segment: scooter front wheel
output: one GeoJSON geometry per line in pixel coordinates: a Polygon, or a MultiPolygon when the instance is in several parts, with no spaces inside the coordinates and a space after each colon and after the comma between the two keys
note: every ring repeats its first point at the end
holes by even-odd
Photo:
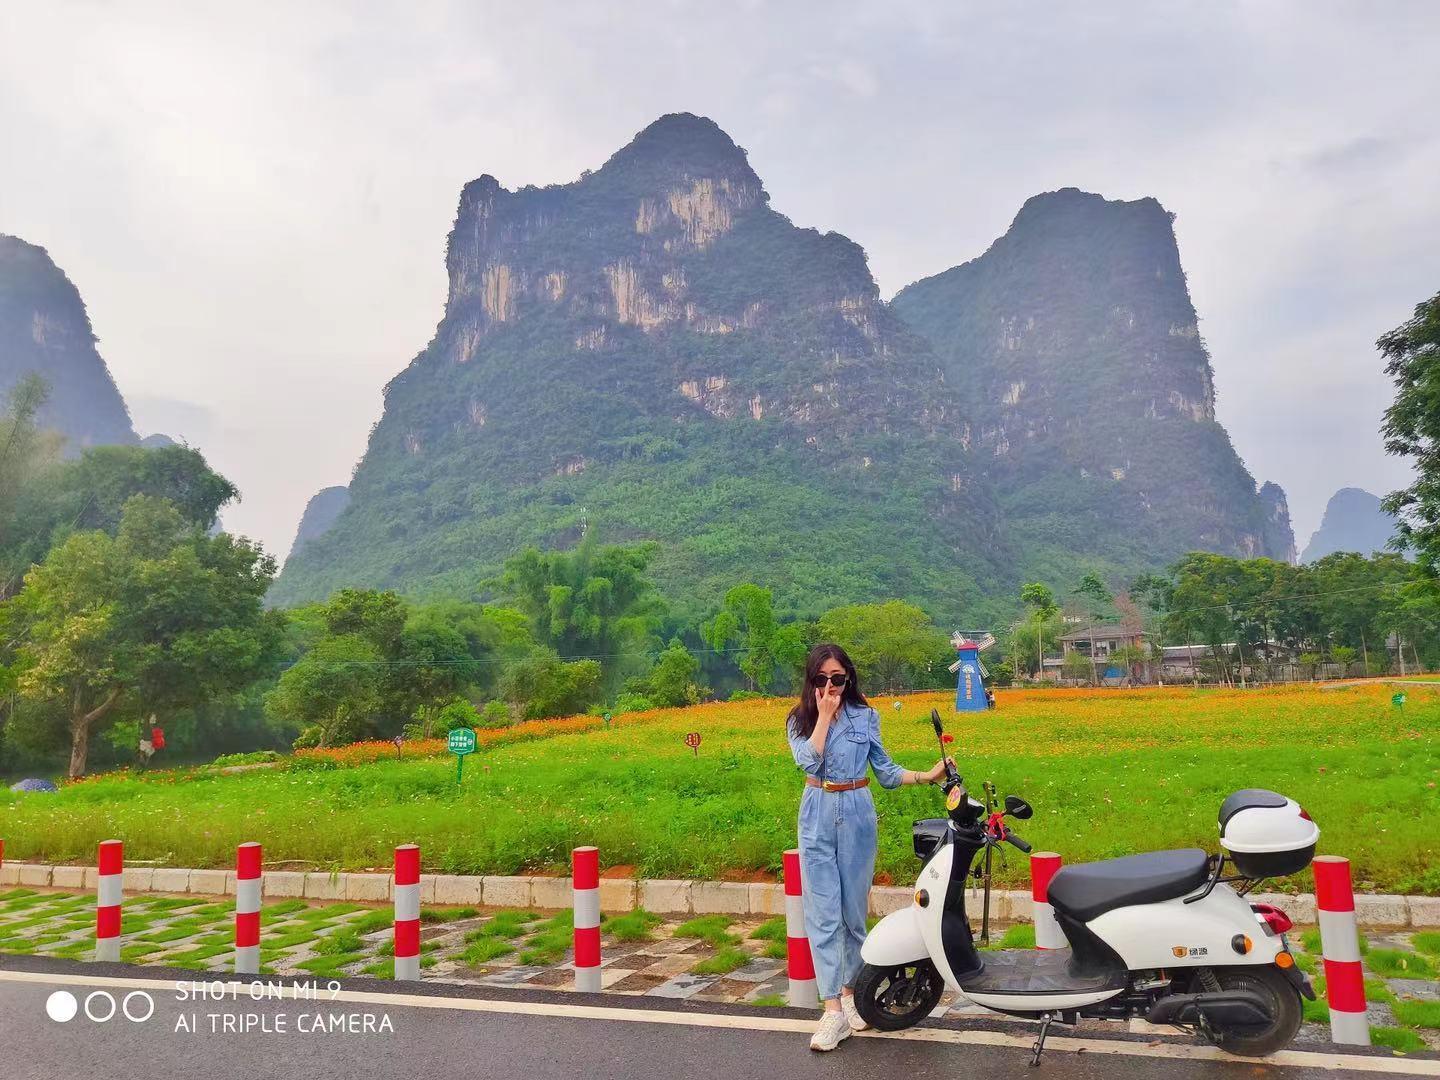
{"type": "Polygon", "coordinates": [[[878,1030],[895,1031],[910,1027],[926,1017],[937,1006],[944,989],[944,981],[929,958],[903,965],[885,966],[863,965],[854,985],[854,998],[859,1015],[870,1025],[878,1030]]]}

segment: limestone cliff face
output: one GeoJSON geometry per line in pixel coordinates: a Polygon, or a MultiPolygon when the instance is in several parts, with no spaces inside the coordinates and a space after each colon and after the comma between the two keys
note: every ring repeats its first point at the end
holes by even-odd
{"type": "Polygon", "coordinates": [[[1384,510],[1379,497],[1359,488],[1341,488],[1333,495],[1327,504],[1320,526],[1311,537],[1302,556],[1301,562],[1310,563],[1336,552],[1354,552],[1364,555],[1385,552],[1396,533],[1396,518],[1384,510]]]}
{"type": "Polygon", "coordinates": [[[87,446],[137,443],[127,408],[95,344],[96,339],[79,292],[44,249],[16,237],[0,234],[0,394],[6,393],[28,373],[37,373],[49,383],[50,397],[40,416],[41,423],[62,433],[68,440],[64,451],[73,454],[87,446]]]}
{"type": "Polygon", "coordinates": [[[524,544],[565,545],[593,525],[606,540],[654,538],[664,541],[657,569],[666,589],[701,608],[747,577],[776,586],[783,602],[807,611],[844,600],[920,594],[946,610],[986,571],[959,557],[961,540],[980,548],[996,526],[988,499],[972,482],[967,426],[928,346],[903,326],[880,300],[862,248],[843,236],[798,228],[775,210],[743,151],[709,119],[678,113],[657,120],[599,168],[570,184],[509,190],[488,174],[465,186],[445,252],[449,283],[444,315],[430,344],[385,389],[385,410],[350,487],[351,503],[330,533],[296,551],[276,588],[278,602],[315,597],[348,582],[436,590],[474,581],[524,544]],[[827,545],[847,551],[838,573],[822,572],[827,545]]]}
{"type": "Polygon", "coordinates": [[[290,550],[291,558],[305,545],[324,535],[334,524],[349,503],[349,489],[342,485],[324,488],[311,497],[307,503],[290,550]]]}
{"type": "Polygon", "coordinates": [[[1294,545],[1282,490],[1272,485],[1260,493],[1217,420],[1212,369],[1185,281],[1169,213],[1154,198],[1122,203],[1071,188],[1028,199],[1005,234],[980,257],[906,288],[894,299],[894,310],[933,344],[964,411],[975,423],[975,446],[1012,511],[1009,517],[1019,534],[1125,566],[1158,563],[1192,549],[1293,559],[1294,545]]]}

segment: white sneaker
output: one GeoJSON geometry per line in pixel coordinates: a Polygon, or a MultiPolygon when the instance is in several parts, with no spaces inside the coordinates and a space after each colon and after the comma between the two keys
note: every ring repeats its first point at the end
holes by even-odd
{"type": "Polygon", "coordinates": [[[860,1015],[856,1006],[853,994],[842,994],[841,998],[842,1010],[846,1018],[851,1031],[855,1032],[867,1030],[869,1026],[860,1015]]]}
{"type": "Polygon", "coordinates": [[[810,1042],[810,1049],[816,1051],[829,1051],[834,1049],[845,1039],[851,1035],[851,1029],[844,1012],[826,1010],[810,1042]]]}

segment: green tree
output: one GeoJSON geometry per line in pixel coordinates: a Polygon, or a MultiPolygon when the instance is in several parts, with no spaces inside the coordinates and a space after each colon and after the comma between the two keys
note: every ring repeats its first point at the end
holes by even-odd
{"type": "Polygon", "coordinates": [[[947,636],[933,625],[928,615],[916,606],[898,600],[875,604],[847,605],[828,611],[817,622],[819,640],[835,642],[843,647],[851,657],[862,677],[862,684],[874,689],[892,690],[907,689],[932,681],[935,670],[943,671],[953,655],[947,636]]]}
{"type": "Polygon", "coordinates": [[[1058,618],[1059,608],[1051,589],[1041,582],[1027,582],[1020,589],[1020,600],[1032,612],[1024,624],[1028,629],[1028,633],[1016,628],[1010,651],[1018,656],[1022,654],[1028,641],[1033,641],[1036,648],[1034,670],[1038,679],[1043,673],[1043,658],[1048,638],[1054,639],[1057,646],[1060,624],[1058,618]]]}
{"type": "Polygon", "coordinates": [[[380,654],[372,642],[357,633],[324,638],[285,671],[265,699],[266,713],[276,720],[302,728],[296,746],[331,746],[353,740],[370,727],[381,703],[383,679],[380,654]]]}
{"type": "Polygon", "coordinates": [[[604,658],[618,678],[627,655],[636,660],[649,650],[664,607],[647,572],[658,545],[651,543],[629,546],[599,546],[591,534],[572,551],[543,553],[531,547],[507,561],[499,585],[529,619],[537,639],[564,656],[590,656],[604,658]]]}
{"type": "Polygon", "coordinates": [[[1091,621],[1090,662],[1093,685],[1099,685],[1098,667],[1096,662],[1094,636],[1096,623],[1108,617],[1113,611],[1114,598],[1109,589],[1095,572],[1086,572],[1075,590],[1075,594],[1085,600],[1091,621]]]}
{"type": "Polygon", "coordinates": [[[1396,399],[1386,411],[1382,427],[1387,453],[1413,458],[1416,472],[1415,482],[1385,499],[1385,508],[1397,516],[1400,543],[1416,551],[1418,558],[1433,580],[1440,571],[1440,361],[1440,292],[1417,306],[1411,319],[1379,338],[1377,345],[1386,362],[1386,373],[1396,382],[1396,399]]]}
{"type": "Polygon", "coordinates": [[[711,695],[711,689],[700,684],[700,665],[698,659],[675,637],[660,654],[652,670],[644,677],[629,680],[626,685],[626,693],[647,699],[651,706],[668,707],[697,704],[711,695]]]}
{"type": "Polygon", "coordinates": [[[34,471],[15,496],[15,525],[0,531],[0,572],[16,584],[30,566],[42,560],[47,551],[75,531],[100,530],[113,535],[118,527],[123,506],[133,495],[148,495],[168,500],[186,522],[208,530],[215,522],[219,510],[237,496],[237,490],[228,480],[211,470],[200,453],[186,446],[175,445],[152,449],[135,446],[104,446],[85,449],[78,458],[50,461],[34,471]]]}
{"type": "Polygon", "coordinates": [[[507,668],[500,682],[500,695],[517,708],[526,720],[580,714],[602,698],[602,668],[598,660],[585,660],[566,662],[551,655],[534,657],[514,663],[507,668]]]}
{"type": "Polygon", "coordinates": [[[777,661],[775,649],[778,630],[770,590],[745,582],[727,591],[721,611],[701,628],[702,639],[713,649],[722,651],[737,642],[741,650],[738,666],[748,683],[750,689],[765,692],[773,684],[777,661]]]}
{"type": "Polygon", "coordinates": [[[163,499],[141,495],[126,501],[115,537],[99,531],[74,533],[26,575],[21,592],[4,606],[6,623],[21,642],[17,654],[19,690],[43,701],[64,702],[64,710],[37,714],[63,717],[71,738],[70,776],[85,774],[91,736],[113,722],[127,703],[142,711],[180,708],[242,688],[273,663],[283,616],[263,611],[262,600],[275,572],[274,560],[248,541],[223,534],[208,536],[163,499]]]}

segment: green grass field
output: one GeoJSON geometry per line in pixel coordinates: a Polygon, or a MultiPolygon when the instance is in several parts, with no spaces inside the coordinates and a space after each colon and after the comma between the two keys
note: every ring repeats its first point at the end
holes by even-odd
{"type": "MultiPolygon", "coordinates": [[[[0,829],[9,859],[88,864],[100,839],[123,837],[128,860],[191,867],[231,866],[237,842],[262,841],[267,864],[289,861],[325,870],[386,867],[396,843],[419,842],[427,871],[458,873],[564,872],[572,846],[598,843],[603,865],[632,867],[639,876],[715,878],[776,871],[793,835],[801,783],[781,731],[787,701],[751,701],[665,711],[622,725],[491,748],[469,759],[459,787],[452,758],[392,760],[346,767],[328,761],[224,776],[198,771],[95,778],[50,795],[0,795],[0,829]],[[681,741],[693,729],[704,737],[697,757],[681,741]]],[[[986,778],[1034,803],[1036,817],[1018,830],[1034,845],[1080,861],[1172,846],[1216,847],[1216,812],[1226,793],[1241,787],[1269,787],[1300,799],[1322,828],[1321,851],[1351,857],[1358,888],[1440,894],[1440,758],[1436,737],[1440,693],[1413,686],[1403,711],[1392,707],[1388,685],[1334,689],[1059,691],[1001,692],[997,711],[948,721],[961,771],[974,790],[986,778]]],[[[878,869],[883,879],[908,884],[919,867],[910,849],[910,821],[942,812],[938,788],[875,789],[881,832],[878,869]]],[[[891,699],[876,700],[888,747],[906,767],[928,767],[938,756],[927,713],[954,701],[950,695],[915,695],[894,710],[891,699]]],[[[1026,860],[1014,852],[996,871],[1004,884],[1027,881],[1026,860]]],[[[1277,885],[1299,891],[1312,887],[1306,873],[1277,885]]]]}

